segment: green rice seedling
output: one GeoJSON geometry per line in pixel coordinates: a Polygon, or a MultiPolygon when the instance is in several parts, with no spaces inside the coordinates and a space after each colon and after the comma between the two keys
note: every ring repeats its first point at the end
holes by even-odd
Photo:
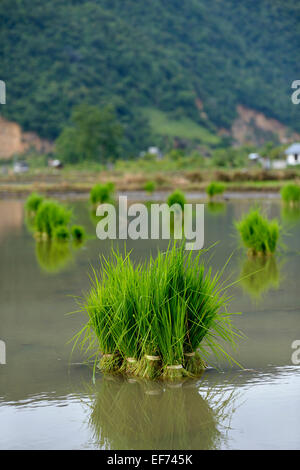
{"type": "Polygon", "coordinates": [[[162,378],[173,379],[179,378],[185,375],[185,371],[183,367],[183,352],[184,338],[186,330],[185,319],[186,321],[186,310],[183,296],[184,286],[184,275],[183,271],[184,267],[183,250],[179,250],[175,246],[168,249],[166,253],[159,253],[156,259],[151,261],[150,268],[152,275],[152,284],[151,288],[152,292],[153,313],[155,321],[153,323],[153,334],[156,339],[159,353],[162,359],[163,368],[162,373],[162,378]]]}
{"type": "Polygon", "coordinates": [[[183,192],[179,190],[175,190],[168,198],[167,200],[167,204],[168,204],[170,208],[172,205],[177,204],[181,207],[182,210],[184,210],[184,205],[187,203],[186,198],[183,192]]]}
{"type": "MultiPolygon", "coordinates": [[[[192,375],[200,376],[205,367],[204,357],[209,349],[216,355],[220,355],[232,362],[232,359],[219,344],[219,340],[233,346],[238,335],[231,323],[231,315],[227,311],[229,299],[225,295],[221,280],[222,271],[213,276],[210,269],[206,272],[205,264],[200,260],[201,252],[193,259],[191,251],[188,255],[184,250],[184,245],[179,247],[175,244],[164,253],[159,252],[155,259],[151,257],[148,263],[133,264],[128,253],[124,257],[113,251],[111,259],[103,259],[101,265],[101,276],[94,271],[93,285],[81,305],[81,309],[88,314],[89,319],[83,330],[76,335],[76,342],[83,333],[81,344],[87,344],[89,349],[96,346],[104,355],[115,359],[114,364],[119,371],[151,379],[159,377],[172,380],[192,375]]],[[[100,368],[105,371],[113,369],[100,362],[100,368]]]]}
{"type": "Polygon", "coordinates": [[[78,243],[82,243],[84,240],[86,236],[85,230],[82,226],[78,225],[73,225],[71,228],[71,234],[73,241],[77,242],[78,243]]]}
{"type": "Polygon", "coordinates": [[[145,272],[142,264],[140,263],[134,266],[128,253],[124,258],[117,252],[113,252],[112,261],[106,260],[103,268],[107,280],[108,280],[106,292],[108,296],[108,303],[112,306],[114,318],[114,326],[113,333],[117,348],[123,359],[123,363],[119,371],[131,374],[135,374],[139,366],[139,362],[141,358],[141,339],[140,330],[144,315],[148,308],[147,289],[143,276],[145,272]]]}
{"type": "Polygon", "coordinates": [[[148,193],[151,194],[155,191],[156,187],[156,185],[155,181],[147,181],[144,185],[143,189],[148,193]]]}
{"type": "Polygon", "coordinates": [[[105,305],[99,303],[99,296],[101,289],[99,281],[95,273],[93,285],[88,294],[86,294],[80,306],[80,310],[88,314],[88,321],[80,331],[74,336],[74,348],[80,339],[80,347],[90,354],[89,358],[98,358],[100,353],[100,359],[98,365],[99,369],[103,372],[114,372],[119,370],[120,366],[120,359],[112,333],[113,321],[109,307],[105,308],[105,305]]]}
{"type": "Polygon", "coordinates": [[[225,190],[225,185],[221,183],[217,182],[211,182],[206,188],[206,192],[210,200],[212,200],[215,196],[223,194],[225,190]]]}
{"type": "Polygon", "coordinates": [[[46,200],[39,205],[34,221],[35,229],[39,237],[43,238],[47,238],[51,239],[53,237],[54,231],[58,226],[67,226],[71,217],[71,211],[59,203],[55,201],[50,200],[46,200]]]}
{"type": "MultiPolygon", "coordinates": [[[[164,338],[161,348],[164,364],[170,366],[164,369],[164,375],[170,378],[192,374],[197,375],[201,374],[206,365],[204,359],[207,355],[207,347],[218,357],[225,357],[230,363],[232,360],[219,344],[220,340],[234,347],[235,339],[238,335],[231,322],[231,315],[226,312],[230,299],[225,296],[225,291],[222,287],[221,278],[223,271],[212,276],[211,269],[206,269],[205,263],[201,261],[202,251],[199,252],[193,260],[192,253],[186,254],[182,244],[179,248],[175,246],[167,251],[163,257],[162,266],[168,266],[169,291],[165,298],[164,305],[170,305],[169,312],[175,315],[176,322],[165,320],[164,335],[170,335],[164,338]],[[165,343],[175,344],[172,348],[165,348],[165,343]],[[175,327],[175,332],[170,334],[170,326],[175,327]],[[179,367],[173,368],[173,364],[179,367]]],[[[161,338],[162,334],[157,336],[161,338]]]]}
{"type": "Polygon", "coordinates": [[[107,183],[103,184],[99,183],[93,186],[90,192],[90,200],[93,205],[94,205],[112,202],[114,189],[114,184],[110,182],[107,183]]]}
{"type": "Polygon", "coordinates": [[[64,242],[68,241],[70,237],[70,233],[68,229],[68,228],[63,225],[59,225],[53,229],[53,239],[57,242],[64,242]]]}
{"type": "Polygon", "coordinates": [[[184,340],[184,361],[185,369],[194,375],[198,375],[206,365],[205,360],[208,348],[217,358],[224,358],[230,363],[235,362],[225,351],[220,343],[222,342],[233,347],[239,334],[232,324],[232,318],[234,314],[229,314],[228,311],[231,297],[226,294],[226,289],[223,284],[222,277],[226,264],[221,271],[217,272],[213,275],[211,268],[207,268],[205,264],[201,259],[203,252],[199,251],[193,259],[191,251],[189,255],[185,255],[184,275],[185,281],[184,298],[187,312],[186,317],[186,332],[184,340]]]}
{"type": "Polygon", "coordinates": [[[261,213],[260,209],[253,209],[239,221],[235,223],[236,228],[240,234],[242,242],[248,250],[248,254],[252,256],[267,256],[273,254],[276,250],[280,233],[280,227],[276,218],[270,221],[261,213]]]}
{"type": "Polygon", "coordinates": [[[287,183],[281,190],[281,195],[283,202],[287,205],[294,206],[299,204],[300,202],[300,186],[296,184],[291,183],[287,183]]]}
{"type": "Polygon", "coordinates": [[[34,192],[30,194],[26,200],[25,205],[25,209],[27,213],[30,217],[34,217],[40,205],[44,200],[44,199],[45,198],[37,193],[34,192]]]}

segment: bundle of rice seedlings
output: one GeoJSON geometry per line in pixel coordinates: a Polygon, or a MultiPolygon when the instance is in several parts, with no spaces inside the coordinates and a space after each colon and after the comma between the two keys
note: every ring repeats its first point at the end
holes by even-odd
{"type": "Polygon", "coordinates": [[[141,287],[139,284],[142,266],[138,265],[134,267],[127,253],[124,258],[117,252],[113,252],[113,256],[111,261],[104,259],[102,267],[104,278],[104,286],[105,291],[103,295],[105,303],[109,306],[111,314],[113,318],[113,326],[112,333],[117,349],[122,357],[123,361],[120,371],[135,375],[141,354],[139,329],[143,314],[143,300],[141,297],[141,287]]]}
{"type": "Polygon", "coordinates": [[[113,307],[109,302],[110,295],[109,286],[106,288],[107,279],[100,277],[93,269],[93,278],[91,278],[92,285],[88,293],[85,294],[83,298],[79,303],[80,311],[84,312],[88,317],[88,321],[80,331],[74,336],[74,348],[80,339],[81,349],[85,349],[86,352],[90,352],[89,358],[96,357],[95,366],[100,354],[100,359],[98,366],[102,372],[112,372],[119,371],[121,363],[121,358],[116,345],[114,329],[114,320],[115,322],[113,307]]]}
{"type": "Polygon", "coordinates": [[[44,200],[44,197],[35,192],[34,192],[30,194],[26,200],[25,204],[25,208],[26,212],[30,217],[34,217],[40,205],[44,200]]]}
{"type": "Polygon", "coordinates": [[[172,205],[177,204],[181,207],[182,210],[184,210],[184,205],[187,203],[185,195],[182,191],[178,190],[176,190],[168,197],[167,201],[167,205],[168,204],[170,208],[172,205]]]}
{"type": "Polygon", "coordinates": [[[90,192],[90,200],[93,205],[101,204],[111,202],[113,197],[114,188],[114,184],[110,182],[103,184],[99,183],[93,186],[90,192]]]}
{"type": "Polygon", "coordinates": [[[281,190],[281,196],[284,203],[288,205],[293,206],[298,205],[300,202],[300,186],[296,184],[291,183],[287,183],[281,190]]]}
{"type": "MultiPolygon", "coordinates": [[[[138,263],[134,266],[128,253],[124,257],[114,251],[111,259],[103,259],[101,267],[101,278],[94,270],[94,279],[92,287],[81,305],[81,309],[88,313],[89,319],[83,330],[84,334],[82,344],[88,343],[88,348],[98,344],[100,351],[111,358],[123,360],[115,362],[120,372],[152,379],[157,377],[173,380],[192,375],[199,376],[205,367],[204,357],[209,349],[215,354],[224,356],[231,362],[231,358],[219,344],[219,340],[234,346],[237,334],[231,323],[231,314],[227,313],[228,298],[224,294],[224,288],[220,280],[222,272],[213,276],[210,269],[206,274],[204,265],[200,258],[201,252],[192,260],[192,252],[186,254],[183,244],[179,247],[175,244],[164,253],[159,253],[155,260],[151,257],[149,263],[138,263]]],[[[100,368],[105,371],[115,368],[100,363],[100,368]]],[[[82,332],[78,332],[77,341],[82,332]]]]}
{"type": "Polygon", "coordinates": [[[78,225],[73,225],[71,228],[71,235],[74,242],[81,243],[85,239],[86,235],[85,230],[82,226],[78,225]]]}
{"type": "Polygon", "coordinates": [[[159,347],[155,331],[155,327],[157,319],[154,302],[148,292],[155,291],[156,287],[153,282],[154,281],[151,269],[147,269],[147,267],[143,267],[140,271],[139,285],[139,289],[141,293],[140,298],[140,309],[144,313],[140,315],[139,328],[141,355],[136,371],[138,375],[144,378],[151,379],[157,378],[161,375],[162,363],[162,359],[159,353],[159,347]]]}
{"type": "Polygon", "coordinates": [[[206,188],[206,192],[210,200],[214,198],[215,196],[223,194],[225,190],[225,185],[221,183],[217,182],[211,182],[206,188]]]}
{"type": "Polygon", "coordinates": [[[232,324],[232,314],[228,314],[229,303],[231,299],[226,293],[226,289],[221,279],[226,266],[219,272],[213,275],[211,268],[207,268],[205,264],[201,260],[203,252],[200,251],[193,259],[191,251],[187,256],[183,251],[183,248],[180,248],[184,262],[183,272],[184,284],[184,289],[181,295],[183,295],[186,313],[186,326],[183,349],[184,349],[184,362],[185,370],[189,373],[196,376],[200,375],[206,366],[206,359],[209,349],[217,357],[225,358],[229,363],[234,362],[232,358],[225,351],[219,342],[221,341],[233,347],[235,344],[235,340],[239,335],[237,331],[232,324]]]}
{"type": "Polygon", "coordinates": [[[54,227],[53,232],[53,239],[58,242],[65,242],[69,240],[70,234],[68,228],[63,225],[59,225],[56,227],[54,227]]]}
{"type": "Polygon", "coordinates": [[[151,194],[155,191],[156,187],[156,185],[155,181],[148,181],[144,184],[143,188],[147,193],[151,194]]]}
{"type": "Polygon", "coordinates": [[[252,209],[249,213],[244,216],[240,221],[235,223],[235,225],[241,236],[242,241],[246,248],[248,248],[248,254],[252,256],[265,256],[273,254],[276,250],[280,232],[280,227],[276,218],[270,221],[261,213],[260,209],[252,209]]]}
{"type": "Polygon", "coordinates": [[[186,328],[186,312],[183,294],[184,292],[184,277],[183,270],[184,268],[183,249],[177,249],[175,244],[174,247],[168,249],[166,253],[159,253],[156,259],[152,260],[149,268],[153,274],[151,290],[153,291],[152,298],[155,320],[153,323],[153,334],[156,339],[163,366],[162,371],[162,377],[168,379],[176,379],[187,375],[183,366],[183,347],[186,328]]]}
{"type": "Polygon", "coordinates": [[[51,239],[54,233],[54,230],[59,226],[67,226],[71,217],[71,211],[59,203],[55,201],[50,200],[46,200],[39,205],[34,221],[35,229],[40,238],[47,238],[51,239]]]}

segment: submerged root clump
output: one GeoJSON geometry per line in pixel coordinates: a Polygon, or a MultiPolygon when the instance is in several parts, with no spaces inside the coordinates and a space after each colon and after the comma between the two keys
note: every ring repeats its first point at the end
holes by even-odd
{"type": "Polygon", "coordinates": [[[197,351],[195,351],[191,353],[185,353],[184,356],[184,366],[186,371],[193,376],[200,376],[204,370],[207,366],[206,362],[202,359],[200,353],[197,351]]]}
{"type": "Polygon", "coordinates": [[[187,371],[185,369],[182,364],[176,364],[174,365],[169,365],[164,367],[162,373],[162,378],[168,380],[179,380],[189,375],[187,371]]]}
{"type": "Polygon", "coordinates": [[[91,288],[80,302],[80,310],[89,316],[87,322],[74,339],[85,349],[95,355],[99,368],[104,372],[118,372],[128,375],[152,380],[157,379],[179,380],[185,377],[196,377],[201,375],[206,366],[204,359],[209,351],[218,357],[224,357],[230,362],[234,361],[223,349],[224,342],[233,347],[238,334],[231,322],[232,314],[228,313],[228,304],[230,299],[226,294],[226,289],[221,281],[222,271],[213,275],[211,269],[207,269],[201,258],[202,251],[192,258],[192,252],[186,253],[183,245],[179,246],[175,244],[164,253],[160,252],[155,259],[151,257],[148,263],[133,264],[128,253],[124,256],[114,252],[111,259],[103,259],[99,273],[94,270],[91,288]],[[104,352],[102,359],[98,360],[99,350],[104,352]]]}
{"type": "Polygon", "coordinates": [[[105,354],[102,354],[99,361],[98,366],[99,369],[103,372],[109,373],[118,372],[122,361],[120,355],[117,353],[110,354],[109,353],[105,354]]]}
{"type": "Polygon", "coordinates": [[[137,369],[137,374],[141,377],[147,379],[156,379],[160,377],[162,369],[162,361],[160,357],[161,356],[153,355],[144,355],[139,362],[137,369]]]}
{"type": "Polygon", "coordinates": [[[127,357],[123,359],[123,360],[119,370],[122,374],[123,373],[130,375],[137,375],[138,364],[138,360],[133,357],[127,357]]]}

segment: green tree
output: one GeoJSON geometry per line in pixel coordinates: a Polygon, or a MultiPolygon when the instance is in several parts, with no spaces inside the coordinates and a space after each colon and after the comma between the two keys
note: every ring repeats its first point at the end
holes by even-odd
{"type": "Polygon", "coordinates": [[[119,152],[119,144],[122,137],[122,127],[117,120],[115,114],[114,109],[110,106],[101,109],[95,106],[84,104],[75,107],[71,116],[71,126],[65,127],[56,141],[56,151],[58,155],[64,162],[73,163],[84,161],[105,161],[109,158],[114,158],[118,156],[119,152]]]}

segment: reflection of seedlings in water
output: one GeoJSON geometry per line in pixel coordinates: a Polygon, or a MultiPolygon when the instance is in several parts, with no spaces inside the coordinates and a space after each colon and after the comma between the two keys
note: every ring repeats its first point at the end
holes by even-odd
{"type": "Polygon", "coordinates": [[[59,272],[67,266],[71,262],[73,258],[71,250],[69,244],[66,242],[56,242],[47,240],[49,241],[42,241],[36,243],[36,254],[37,260],[41,268],[45,271],[49,273],[55,273],[59,272]]]}
{"type": "Polygon", "coordinates": [[[275,258],[273,257],[266,257],[264,258],[252,258],[245,261],[240,277],[243,288],[255,299],[260,299],[263,293],[264,293],[271,289],[278,289],[280,282],[280,271],[275,258]]]}
{"type": "Polygon", "coordinates": [[[212,449],[219,448],[226,438],[226,425],[230,420],[233,409],[234,397],[232,393],[225,397],[225,393],[218,391],[218,396],[208,390],[203,398],[199,392],[197,385],[186,387],[171,388],[160,382],[151,382],[140,380],[130,384],[125,380],[118,379],[110,380],[105,376],[101,381],[97,392],[93,399],[89,424],[93,431],[93,437],[98,447],[106,449],[212,449]]]}
{"type": "Polygon", "coordinates": [[[296,206],[284,205],[281,210],[281,216],[284,222],[292,225],[297,223],[300,219],[300,206],[296,206]]]}
{"type": "MultiPolygon", "coordinates": [[[[93,225],[97,225],[100,221],[106,217],[106,214],[102,215],[96,215],[97,206],[95,209],[95,207],[91,209],[90,209],[89,213],[90,215],[90,219],[93,224],[93,225]]],[[[113,201],[109,203],[113,205],[114,205],[113,201]]]]}
{"type": "Polygon", "coordinates": [[[223,213],[225,213],[227,208],[226,204],[221,202],[209,202],[206,206],[208,210],[211,214],[216,215],[223,213]]]}
{"type": "MultiPolygon", "coordinates": [[[[90,209],[89,214],[90,214],[90,218],[91,222],[95,225],[97,225],[97,224],[101,219],[100,217],[96,215],[96,209],[94,208],[92,209],[90,209]]],[[[102,217],[104,217],[103,215],[102,217]]]]}

